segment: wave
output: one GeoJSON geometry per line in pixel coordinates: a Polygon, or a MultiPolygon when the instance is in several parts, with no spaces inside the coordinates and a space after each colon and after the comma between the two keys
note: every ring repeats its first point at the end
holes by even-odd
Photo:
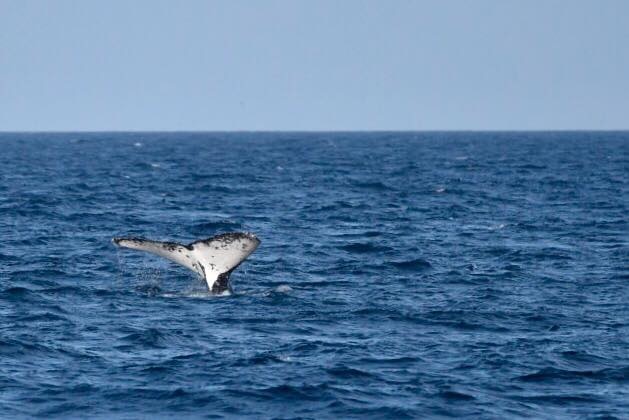
{"type": "Polygon", "coordinates": [[[191,227],[191,233],[201,235],[214,235],[221,232],[236,231],[244,230],[244,226],[240,223],[235,221],[225,220],[220,221],[211,221],[203,222],[195,224],[191,227]]]}
{"type": "Polygon", "coordinates": [[[4,298],[12,299],[24,297],[29,295],[33,292],[31,290],[25,287],[13,286],[0,291],[0,295],[4,298]]]}
{"type": "Polygon", "coordinates": [[[116,346],[116,348],[128,348],[137,346],[155,348],[163,348],[169,343],[170,335],[156,328],[147,328],[142,330],[132,332],[120,338],[120,340],[125,343],[116,346]]]}
{"type": "Polygon", "coordinates": [[[364,182],[359,182],[361,181],[357,182],[354,182],[354,186],[365,189],[376,191],[386,191],[390,190],[393,191],[396,189],[380,181],[364,182]]]}
{"type": "Polygon", "coordinates": [[[360,378],[369,379],[376,378],[376,375],[367,371],[354,368],[344,365],[338,365],[334,367],[326,369],[326,372],[330,375],[342,379],[351,379],[360,378]]]}
{"type": "Polygon", "coordinates": [[[418,258],[410,260],[402,261],[397,261],[391,262],[391,265],[401,270],[410,271],[424,271],[432,268],[432,264],[428,261],[424,259],[418,258]]]}
{"type": "Polygon", "coordinates": [[[448,401],[454,402],[461,401],[471,401],[476,399],[474,396],[461,392],[449,390],[443,391],[437,394],[440,397],[448,401]]]}
{"type": "Polygon", "coordinates": [[[382,245],[378,245],[373,243],[365,242],[367,243],[353,243],[345,245],[340,246],[340,249],[344,250],[350,253],[356,254],[373,253],[378,253],[390,251],[391,249],[390,247],[382,245]]]}
{"type": "Polygon", "coordinates": [[[569,370],[550,367],[542,369],[536,372],[517,377],[518,380],[526,382],[542,382],[560,380],[577,380],[582,379],[629,382],[629,366],[617,368],[607,368],[596,370],[569,370]]]}

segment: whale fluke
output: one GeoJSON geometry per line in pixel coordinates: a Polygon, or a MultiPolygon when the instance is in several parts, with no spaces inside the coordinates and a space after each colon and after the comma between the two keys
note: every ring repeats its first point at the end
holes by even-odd
{"type": "Polygon", "coordinates": [[[260,241],[254,234],[237,232],[221,234],[208,239],[196,241],[187,245],[171,242],[162,242],[133,237],[125,238],[113,238],[113,243],[121,247],[149,252],[177,263],[199,274],[204,278],[211,293],[220,294],[230,290],[229,279],[231,272],[235,269],[258,247],[260,241]]]}

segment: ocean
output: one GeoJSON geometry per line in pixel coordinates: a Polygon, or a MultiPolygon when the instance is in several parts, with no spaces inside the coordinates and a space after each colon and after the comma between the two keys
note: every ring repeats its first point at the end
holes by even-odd
{"type": "Polygon", "coordinates": [[[133,133],[2,133],[0,141],[0,418],[397,418],[629,418],[629,132],[133,133]],[[232,275],[233,295],[213,297],[195,274],[158,257],[114,247],[113,236],[136,236],[187,243],[222,232],[252,231],[262,240],[258,249],[232,275]]]}

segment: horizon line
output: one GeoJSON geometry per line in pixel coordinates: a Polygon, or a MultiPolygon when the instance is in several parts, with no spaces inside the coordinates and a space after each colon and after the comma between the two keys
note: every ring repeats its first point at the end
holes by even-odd
{"type": "Polygon", "coordinates": [[[372,129],[342,129],[338,130],[332,129],[316,129],[302,130],[280,129],[275,130],[271,129],[253,130],[244,129],[230,130],[221,129],[213,130],[208,129],[192,130],[185,129],[177,130],[141,129],[142,130],[130,129],[93,130],[0,130],[0,134],[36,134],[41,133],[60,134],[81,133],[88,134],[111,133],[219,133],[223,134],[236,133],[320,133],[483,133],[487,132],[502,133],[545,133],[560,132],[564,133],[569,132],[629,132],[629,128],[615,129],[372,129]]]}

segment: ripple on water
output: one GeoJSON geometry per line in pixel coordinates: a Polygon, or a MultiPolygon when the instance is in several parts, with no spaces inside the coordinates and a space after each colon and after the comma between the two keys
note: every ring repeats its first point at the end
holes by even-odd
{"type": "Polygon", "coordinates": [[[432,266],[430,262],[424,259],[420,258],[410,260],[402,261],[392,261],[391,264],[395,267],[401,270],[408,271],[424,271],[430,269],[432,266]]]}

